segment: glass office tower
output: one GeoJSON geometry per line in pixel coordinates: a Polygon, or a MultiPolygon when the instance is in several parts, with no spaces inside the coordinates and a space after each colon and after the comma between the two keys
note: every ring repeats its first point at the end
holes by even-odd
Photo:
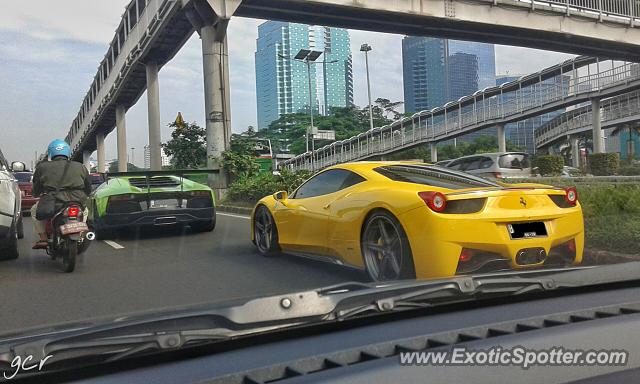
{"type": "Polygon", "coordinates": [[[408,36],[403,39],[403,79],[405,102],[405,110],[409,112],[417,112],[423,110],[427,110],[443,105],[447,102],[472,93],[478,90],[495,85],[495,53],[493,44],[460,41],[427,37],[418,37],[408,36]]]}
{"type": "Polygon", "coordinates": [[[269,21],[258,26],[257,50],[255,55],[256,86],[258,121],[258,129],[266,128],[273,121],[285,114],[310,111],[307,67],[305,63],[291,60],[301,49],[319,50],[323,52],[316,64],[311,65],[312,103],[315,113],[327,114],[332,107],[345,107],[353,104],[353,88],[352,61],[348,31],[344,29],[314,26],[287,22],[269,21]]]}

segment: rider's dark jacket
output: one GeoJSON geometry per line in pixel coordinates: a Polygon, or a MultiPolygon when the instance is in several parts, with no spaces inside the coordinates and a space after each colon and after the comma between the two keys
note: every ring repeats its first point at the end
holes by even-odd
{"type": "Polygon", "coordinates": [[[63,157],[59,157],[49,161],[38,164],[33,176],[33,183],[32,192],[34,196],[39,196],[48,192],[55,191],[56,187],[60,187],[60,191],[55,198],[62,203],[73,202],[86,206],[86,201],[91,191],[91,183],[88,171],[83,164],[73,161],[69,161],[69,167],[63,180],[62,177],[67,160],[63,157]]]}

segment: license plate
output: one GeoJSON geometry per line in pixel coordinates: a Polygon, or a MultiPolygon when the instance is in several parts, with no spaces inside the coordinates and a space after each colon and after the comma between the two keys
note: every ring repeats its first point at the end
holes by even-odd
{"type": "Polygon", "coordinates": [[[164,199],[162,200],[151,200],[149,205],[149,209],[166,209],[170,208],[173,209],[181,206],[183,202],[179,199],[164,199]]]}
{"type": "Polygon", "coordinates": [[[507,227],[511,239],[534,238],[536,237],[547,236],[546,228],[543,222],[530,222],[526,223],[522,223],[508,224],[507,227]]]}
{"type": "Polygon", "coordinates": [[[60,226],[60,231],[62,235],[65,235],[77,233],[84,232],[88,231],[88,227],[86,223],[84,222],[78,222],[74,223],[71,223],[60,226]]]}

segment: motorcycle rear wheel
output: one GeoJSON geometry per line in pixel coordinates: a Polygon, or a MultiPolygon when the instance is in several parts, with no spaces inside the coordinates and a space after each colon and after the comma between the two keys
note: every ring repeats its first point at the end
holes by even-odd
{"type": "Polygon", "coordinates": [[[74,271],[76,262],[76,258],[78,251],[78,245],[77,241],[72,241],[74,240],[67,239],[67,252],[63,256],[63,271],[66,273],[70,273],[74,271]]]}

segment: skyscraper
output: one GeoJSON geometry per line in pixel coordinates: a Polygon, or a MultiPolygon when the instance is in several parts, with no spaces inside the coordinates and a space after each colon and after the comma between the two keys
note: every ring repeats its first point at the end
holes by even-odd
{"type": "MultiPolygon", "coordinates": [[[[144,168],[146,169],[150,169],[151,167],[151,161],[150,146],[145,144],[144,149],[144,168]]],[[[161,164],[164,168],[164,166],[169,166],[171,158],[165,154],[164,150],[165,149],[161,148],[161,164]]]]}
{"type": "Polygon", "coordinates": [[[345,107],[353,104],[352,58],[348,30],[342,29],[274,21],[268,21],[258,26],[257,50],[255,54],[256,86],[258,118],[258,129],[264,129],[273,121],[285,114],[309,111],[308,77],[306,64],[301,62],[288,59],[294,57],[300,49],[310,49],[324,52],[316,64],[311,65],[312,105],[315,113],[326,114],[333,107],[345,107]]]}
{"type": "Polygon", "coordinates": [[[494,46],[490,44],[452,40],[428,37],[416,37],[408,36],[403,39],[403,75],[405,106],[406,112],[415,112],[431,109],[463,96],[471,94],[477,90],[495,85],[495,57],[494,46]]]}

